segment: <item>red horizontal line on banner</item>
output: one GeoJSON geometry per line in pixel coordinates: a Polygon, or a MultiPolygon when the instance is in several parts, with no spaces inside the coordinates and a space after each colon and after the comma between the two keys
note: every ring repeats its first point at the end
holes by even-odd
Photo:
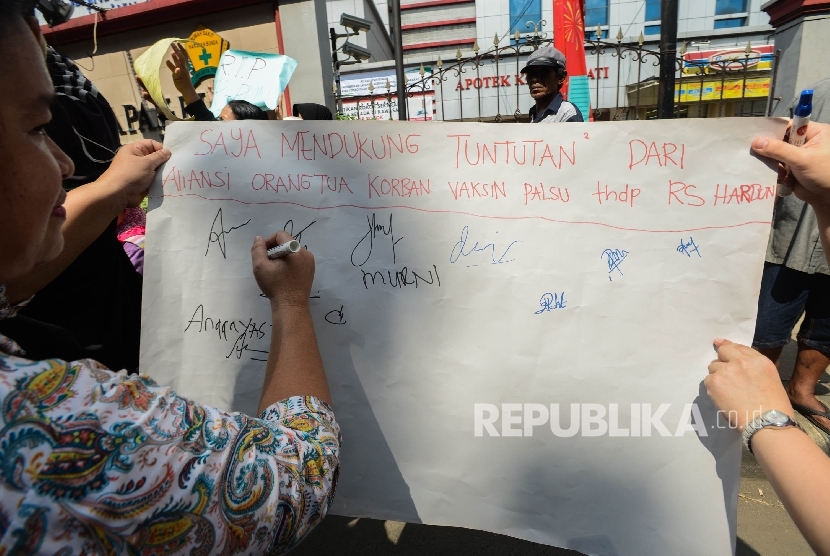
{"type": "Polygon", "coordinates": [[[487,219],[515,221],[524,220],[541,220],[554,223],[566,224],[595,225],[617,230],[650,233],[684,233],[708,230],[729,229],[753,225],[770,226],[770,221],[749,221],[717,226],[702,226],[685,229],[644,229],[620,226],[596,221],[579,221],[561,220],[539,215],[511,216],[486,215],[456,210],[433,210],[403,205],[373,206],[367,206],[352,204],[339,204],[331,206],[314,206],[291,201],[244,201],[233,198],[213,198],[194,193],[166,194],[150,196],[151,199],[168,197],[172,198],[189,197],[195,197],[210,201],[231,201],[246,205],[265,205],[272,204],[296,206],[307,209],[316,211],[346,208],[354,208],[370,211],[398,209],[406,209],[418,212],[434,214],[453,214],[487,219]]]}
{"type": "Polygon", "coordinates": [[[402,25],[401,28],[403,31],[416,29],[431,28],[455,25],[475,23],[477,18],[473,17],[470,17],[468,18],[462,18],[450,20],[444,20],[402,25]]]}
{"type": "Polygon", "coordinates": [[[470,3],[474,2],[476,0],[430,0],[422,2],[415,2],[401,5],[400,9],[403,10],[415,9],[443,5],[470,3]]]}
{"type": "Polygon", "coordinates": [[[471,44],[475,43],[475,38],[470,38],[468,39],[460,39],[422,43],[411,44],[402,46],[404,51],[421,49],[434,48],[444,46],[451,46],[471,44]]]}

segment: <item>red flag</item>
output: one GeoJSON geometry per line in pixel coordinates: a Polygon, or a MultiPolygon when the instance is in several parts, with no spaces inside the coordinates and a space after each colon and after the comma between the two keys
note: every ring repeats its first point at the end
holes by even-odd
{"type": "Polygon", "coordinates": [[[577,105],[585,116],[590,116],[590,99],[588,87],[587,68],[584,47],[584,0],[553,0],[553,25],[554,46],[565,55],[567,62],[566,69],[570,79],[562,86],[562,94],[571,102],[577,105]]]}

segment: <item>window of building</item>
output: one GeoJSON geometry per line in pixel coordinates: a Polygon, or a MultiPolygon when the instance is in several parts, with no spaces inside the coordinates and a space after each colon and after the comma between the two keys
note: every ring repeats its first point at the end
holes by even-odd
{"type": "Polygon", "coordinates": [[[644,28],[644,35],[659,35],[660,33],[660,25],[646,25],[644,28]]]}
{"type": "Polygon", "coordinates": [[[731,18],[719,19],[714,21],[714,29],[721,29],[741,27],[746,25],[747,17],[739,17],[737,18],[731,18]]]}
{"type": "Polygon", "coordinates": [[[603,26],[608,25],[608,0],[586,0],[585,5],[585,29],[595,29],[598,25],[603,26]]]}
{"type": "Polygon", "coordinates": [[[752,116],[750,117],[766,116],[767,100],[761,100],[745,101],[741,103],[736,107],[735,114],[737,116],[752,116]]]}
{"type": "Polygon", "coordinates": [[[715,15],[723,15],[739,13],[745,13],[747,1],[745,0],[716,0],[715,15]]]}
{"type": "Polygon", "coordinates": [[[526,26],[527,22],[530,21],[537,24],[542,19],[541,0],[510,0],[509,6],[510,12],[510,32],[512,36],[518,28],[519,33],[529,33],[533,31],[533,26],[526,26]]]}
{"type": "MultiPolygon", "coordinates": [[[[585,36],[586,40],[592,41],[597,40],[596,28],[590,30],[586,25],[585,36]]],[[[608,29],[602,29],[599,39],[608,39],[608,29]]]]}
{"type": "Polygon", "coordinates": [[[646,0],[645,15],[645,21],[656,21],[661,19],[661,0],[646,0]]]}

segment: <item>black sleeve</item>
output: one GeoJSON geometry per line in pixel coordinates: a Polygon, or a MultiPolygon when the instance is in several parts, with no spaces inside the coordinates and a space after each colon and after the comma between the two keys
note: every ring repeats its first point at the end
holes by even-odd
{"type": "Polygon", "coordinates": [[[207,107],[202,99],[199,100],[184,107],[186,113],[194,117],[198,121],[216,121],[217,119],[207,107]]]}

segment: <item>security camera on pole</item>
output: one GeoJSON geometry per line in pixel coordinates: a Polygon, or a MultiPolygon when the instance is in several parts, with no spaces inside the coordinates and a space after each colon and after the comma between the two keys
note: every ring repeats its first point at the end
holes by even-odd
{"type": "Polygon", "coordinates": [[[49,27],[53,27],[67,22],[72,16],[74,12],[74,7],[73,3],[82,6],[100,13],[107,11],[107,9],[87,2],[83,0],[74,0],[70,2],[66,0],[38,0],[36,7],[41,13],[49,27]]]}
{"type": "Polygon", "coordinates": [[[340,19],[340,25],[347,29],[346,33],[337,33],[333,27],[330,28],[330,36],[332,52],[332,59],[335,81],[335,92],[337,99],[337,114],[342,114],[343,109],[341,93],[340,73],[339,66],[355,64],[371,58],[371,51],[347,40],[341,47],[337,47],[337,39],[359,35],[362,32],[368,32],[372,25],[371,21],[344,13],[340,19]],[[338,60],[338,50],[347,56],[347,60],[338,60]]]}

